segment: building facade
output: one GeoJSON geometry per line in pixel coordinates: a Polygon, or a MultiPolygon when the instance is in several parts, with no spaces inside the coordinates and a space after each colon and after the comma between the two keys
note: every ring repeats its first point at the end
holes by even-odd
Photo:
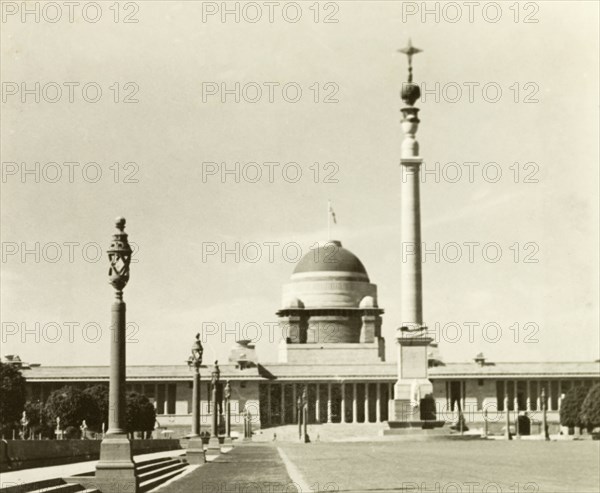
{"type": "MultiPolygon", "coordinates": [[[[284,336],[280,343],[277,363],[260,362],[256,357],[253,345],[248,341],[239,341],[231,351],[228,363],[220,365],[222,386],[229,379],[232,391],[231,403],[233,430],[242,428],[242,412],[250,412],[255,430],[298,423],[297,401],[306,388],[309,424],[384,423],[391,417],[398,363],[385,361],[385,342],[381,334],[383,309],[378,306],[376,285],[372,283],[362,262],[339,242],[326,242],[305,255],[296,266],[290,280],[283,288],[281,307],[277,312],[284,336]]],[[[485,419],[491,432],[500,432],[505,423],[505,412],[509,412],[513,423],[517,415],[527,415],[534,433],[541,420],[541,390],[545,389],[551,433],[558,431],[558,415],[562,396],[574,385],[590,386],[600,380],[600,362],[515,363],[486,361],[482,354],[469,363],[444,363],[429,353],[429,379],[432,383],[437,419],[453,423],[457,421],[460,407],[469,426],[482,427],[485,419]]],[[[158,426],[179,436],[188,434],[191,424],[192,400],[192,372],[185,366],[127,366],[128,388],[146,395],[156,406],[158,426]]],[[[44,401],[53,391],[67,385],[83,388],[108,381],[108,367],[74,366],[52,367],[23,365],[23,373],[27,380],[28,399],[44,401]]],[[[212,367],[208,365],[201,368],[201,424],[209,427],[212,404],[209,378],[212,367]]]]}

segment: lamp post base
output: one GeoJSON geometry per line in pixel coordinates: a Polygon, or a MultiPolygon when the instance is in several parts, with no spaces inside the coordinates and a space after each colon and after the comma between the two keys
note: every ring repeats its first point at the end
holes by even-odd
{"type": "Polygon", "coordinates": [[[130,440],[124,435],[107,436],[101,443],[100,458],[96,466],[95,480],[94,481],[97,489],[104,493],[121,493],[124,491],[137,491],[139,483],[136,471],[135,464],[132,459],[132,450],[130,440]]]}
{"type": "Polygon", "coordinates": [[[205,451],[204,451],[202,438],[198,436],[199,437],[193,437],[189,439],[186,455],[187,462],[192,465],[204,464],[206,462],[205,451]]]}

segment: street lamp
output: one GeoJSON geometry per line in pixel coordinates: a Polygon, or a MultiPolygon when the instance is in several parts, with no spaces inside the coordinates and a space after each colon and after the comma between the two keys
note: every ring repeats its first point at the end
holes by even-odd
{"type": "Polygon", "coordinates": [[[550,441],[547,419],[547,402],[546,398],[545,387],[542,387],[541,392],[541,398],[542,420],[542,435],[546,441],[550,441]]]}
{"type": "Polygon", "coordinates": [[[200,333],[198,333],[195,340],[192,345],[191,350],[191,355],[187,361],[189,368],[194,371],[193,388],[193,395],[192,399],[193,405],[192,431],[190,437],[191,438],[200,436],[200,369],[202,362],[203,348],[200,339],[200,333]]]}
{"type": "Polygon", "coordinates": [[[213,408],[212,409],[212,418],[211,435],[209,441],[208,448],[209,452],[214,451],[220,451],[220,445],[218,435],[218,401],[217,403],[218,395],[218,391],[217,391],[220,379],[220,369],[216,360],[211,375],[212,397],[213,408]]]}
{"type": "Polygon", "coordinates": [[[115,299],[112,306],[111,331],[112,329],[109,392],[109,427],[101,444],[100,459],[96,467],[96,479],[97,489],[106,492],[111,492],[117,489],[125,489],[129,491],[137,491],[138,480],[134,463],[132,459],[132,450],[125,426],[126,402],[125,398],[126,366],[126,305],[123,300],[123,291],[129,280],[130,274],[129,270],[132,254],[132,250],[128,242],[128,235],[124,231],[126,220],[122,217],[118,217],[115,224],[117,231],[113,234],[110,246],[107,251],[110,265],[109,270],[109,282],[115,290],[115,299]]]}
{"type": "Polygon", "coordinates": [[[308,443],[309,441],[307,430],[308,412],[308,398],[307,387],[305,384],[302,390],[301,395],[298,396],[297,401],[298,430],[300,441],[304,443],[308,443]]]}
{"type": "Polygon", "coordinates": [[[225,410],[225,433],[224,444],[230,446],[232,445],[231,430],[231,406],[230,402],[231,394],[231,388],[229,380],[227,380],[224,390],[225,410]]]}
{"type": "Polygon", "coordinates": [[[200,333],[198,333],[191,347],[191,354],[187,361],[189,368],[194,371],[192,405],[192,431],[189,440],[188,447],[186,455],[189,464],[200,464],[205,462],[205,457],[202,440],[200,433],[200,369],[202,362],[203,348],[200,339],[200,333]]]}

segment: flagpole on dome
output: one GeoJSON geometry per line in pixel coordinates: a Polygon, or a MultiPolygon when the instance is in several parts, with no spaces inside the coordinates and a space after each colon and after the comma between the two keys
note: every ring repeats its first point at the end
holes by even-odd
{"type": "Polygon", "coordinates": [[[328,230],[327,241],[331,241],[331,202],[332,201],[328,200],[327,207],[327,226],[328,230]]]}
{"type": "Polygon", "coordinates": [[[336,215],[331,205],[331,200],[328,200],[327,214],[328,236],[327,241],[330,242],[331,240],[331,221],[333,218],[333,223],[337,225],[336,215]]]}

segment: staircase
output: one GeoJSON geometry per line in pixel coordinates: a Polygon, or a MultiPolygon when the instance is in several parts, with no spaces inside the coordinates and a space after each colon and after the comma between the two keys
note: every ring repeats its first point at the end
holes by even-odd
{"type": "MultiPolygon", "coordinates": [[[[380,435],[380,431],[388,428],[387,423],[333,423],[325,424],[309,424],[307,427],[307,432],[310,438],[311,442],[322,441],[332,442],[337,441],[351,441],[359,437],[365,438],[370,437],[377,439],[380,435]]],[[[276,435],[276,441],[289,441],[296,442],[299,440],[298,435],[298,424],[293,425],[285,425],[267,428],[256,431],[251,439],[256,442],[269,441],[273,440],[274,435],[276,435]]]]}
{"type": "Polygon", "coordinates": [[[139,485],[138,492],[145,493],[161,485],[167,481],[181,474],[186,467],[185,456],[182,455],[177,457],[155,459],[137,463],[136,468],[139,480],[139,485]]]}
{"type": "Polygon", "coordinates": [[[22,484],[1,488],[0,493],[101,493],[96,488],[87,489],[78,484],[72,484],[66,483],[61,478],[41,481],[34,483],[22,484]]]}
{"type": "MultiPolygon", "coordinates": [[[[159,458],[143,461],[136,461],[136,469],[139,481],[137,493],[147,493],[182,473],[188,465],[184,454],[177,456],[159,458]]],[[[90,472],[66,478],[58,478],[45,480],[32,483],[9,485],[3,483],[0,493],[101,493],[94,486],[94,472],[90,472]]]]}

